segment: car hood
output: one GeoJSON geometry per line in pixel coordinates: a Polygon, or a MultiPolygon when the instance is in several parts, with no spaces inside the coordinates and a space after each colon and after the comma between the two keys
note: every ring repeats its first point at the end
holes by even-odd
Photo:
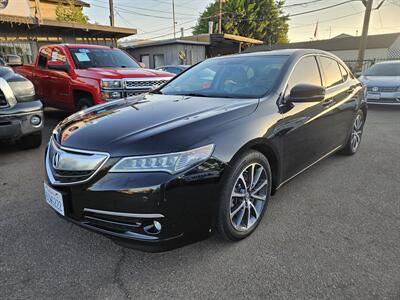
{"type": "Polygon", "coordinates": [[[77,69],[76,72],[78,76],[82,77],[102,79],[103,78],[117,79],[126,78],[144,78],[167,77],[173,77],[174,75],[164,71],[139,68],[89,68],[87,69],[77,69]]]}
{"type": "Polygon", "coordinates": [[[387,87],[400,86],[400,76],[362,76],[359,78],[361,82],[368,86],[372,86],[373,85],[381,87],[387,87]]]}
{"type": "Polygon", "coordinates": [[[212,143],[212,134],[218,131],[221,125],[250,114],[256,109],[259,99],[237,99],[194,97],[166,95],[147,94],[141,96],[118,100],[91,108],[77,113],[62,121],[55,129],[55,138],[63,146],[77,149],[108,152],[112,156],[143,155],[186,150],[200,143],[212,143]]]}

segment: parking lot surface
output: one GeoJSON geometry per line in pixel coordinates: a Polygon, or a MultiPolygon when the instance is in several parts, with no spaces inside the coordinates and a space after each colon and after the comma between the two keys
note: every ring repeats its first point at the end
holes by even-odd
{"type": "Polygon", "coordinates": [[[354,157],[335,155],[326,159],[283,186],[271,200],[264,218],[255,233],[247,239],[237,243],[224,242],[218,236],[172,251],[161,253],[147,253],[120,247],[107,238],[80,228],[57,217],[44,201],[43,192],[44,167],[43,162],[44,148],[53,127],[67,114],[52,109],[46,112],[47,122],[42,148],[21,152],[9,143],[0,143],[0,299],[54,299],[58,298],[77,299],[154,299],[179,298],[183,299],[274,298],[285,299],[336,298],[383,298],[400,299],[400,107],[372,107],[369,111],[361,148],[354,157]]]}

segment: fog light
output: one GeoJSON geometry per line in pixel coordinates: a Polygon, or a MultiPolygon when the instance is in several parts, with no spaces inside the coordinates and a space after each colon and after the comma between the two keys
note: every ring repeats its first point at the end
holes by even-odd
{"type": "Polygon", "coordinates": [[[41,117],[40,117],[36,115],[34,116],[32,116],[30,120],[31,124],[36,127],[41,125],[42,120],[41,117]]]}
{"type": "Polygon", "coordinates": [[[155,228],[157,231],[161,231],[162,226],[161,225],[158,221],[154,221],[153,223],[155,228]]]}
{"type": "Polygon", "coordinates": [[[160,222],[154,220],[152,224],[151,222],[149,225],[143,227],[144,231],[149,234],[155,235],[160,233],[162,228],[160,222]]]}

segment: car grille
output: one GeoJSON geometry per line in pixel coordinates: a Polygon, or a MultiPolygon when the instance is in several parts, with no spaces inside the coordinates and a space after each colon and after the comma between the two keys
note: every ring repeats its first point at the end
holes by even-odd
{"type": "Polygon", "coordinates": [[[81,183],[87,181],[96,174],[101,167],[108,159],[109,155],[105,153],[92,152],[72,149],[67,149],[59,146],[51,139],[47,150],[46,159],[46,171],[51,183],[57,185],[63,185],[81,183]]]}
{"type": "Polygon", "coordinates": [[[371,86],[370,88],[369,86],[367,90],[370,92],[396,92],[398,88],[399,87],[375,87],[371,86]],[[378,90],[375,89],[378,88],[378,90]]]}
{"type": "Polygon", "coordinates": [[[151,79],[145,78],[147,79],[126,79],[125,82],[125,88],[127,89],[131,89],[147,91],[162,85],[166,83],[171,79],[169,78],[159,78],[151,79]]]}
{"type": "Polygon", "coordinates": [[[8,105],[8,103],[3,92],[0,89],[0,107],[7,107],[8,105]]]}

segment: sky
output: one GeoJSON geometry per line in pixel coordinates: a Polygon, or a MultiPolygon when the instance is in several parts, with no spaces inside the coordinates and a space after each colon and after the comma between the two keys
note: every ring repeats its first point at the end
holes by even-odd
{"type": "MultiPolygon", "coordinates": [[[[291,42],[306,41],[313,39],[315,29],[318,21],[318,39],[327,39],[343,33],[354,35],[360,35],[362,29],[364,6],[360,0],[318,0],[286,0],[285,6],[302,3],[313,2],[307,4],[297,5],[285,8],[285,13],[291,15],[347,2],[336,7],[303,15],[291,17],[289,23],[289,31],[288,35],[291,42]]],[[[116,26],[132,28],[136,28],[139,32],[133,39],[167,39],[173,37],[172,5],[172,0],[114,0],[116,26]]],[[[385,0],[379,10],[372,11],[369,34],[378,34],[394,32],[400,32],[400,0],[385,0]]],[[[191,27],[195,26],[198,17],[208,4],[215,0],[175,0],[176,26],[177,32],[182,26],[185,30],[185,35],[191,35],[191,27]]],[[[90,21],[109,26],[109,19],[108,0],[84,0],[92,6],[84,10],[85,14],[89,16],[90,21]]],[[[374,0],[374,8],[383,0],[374,0]]]]}

